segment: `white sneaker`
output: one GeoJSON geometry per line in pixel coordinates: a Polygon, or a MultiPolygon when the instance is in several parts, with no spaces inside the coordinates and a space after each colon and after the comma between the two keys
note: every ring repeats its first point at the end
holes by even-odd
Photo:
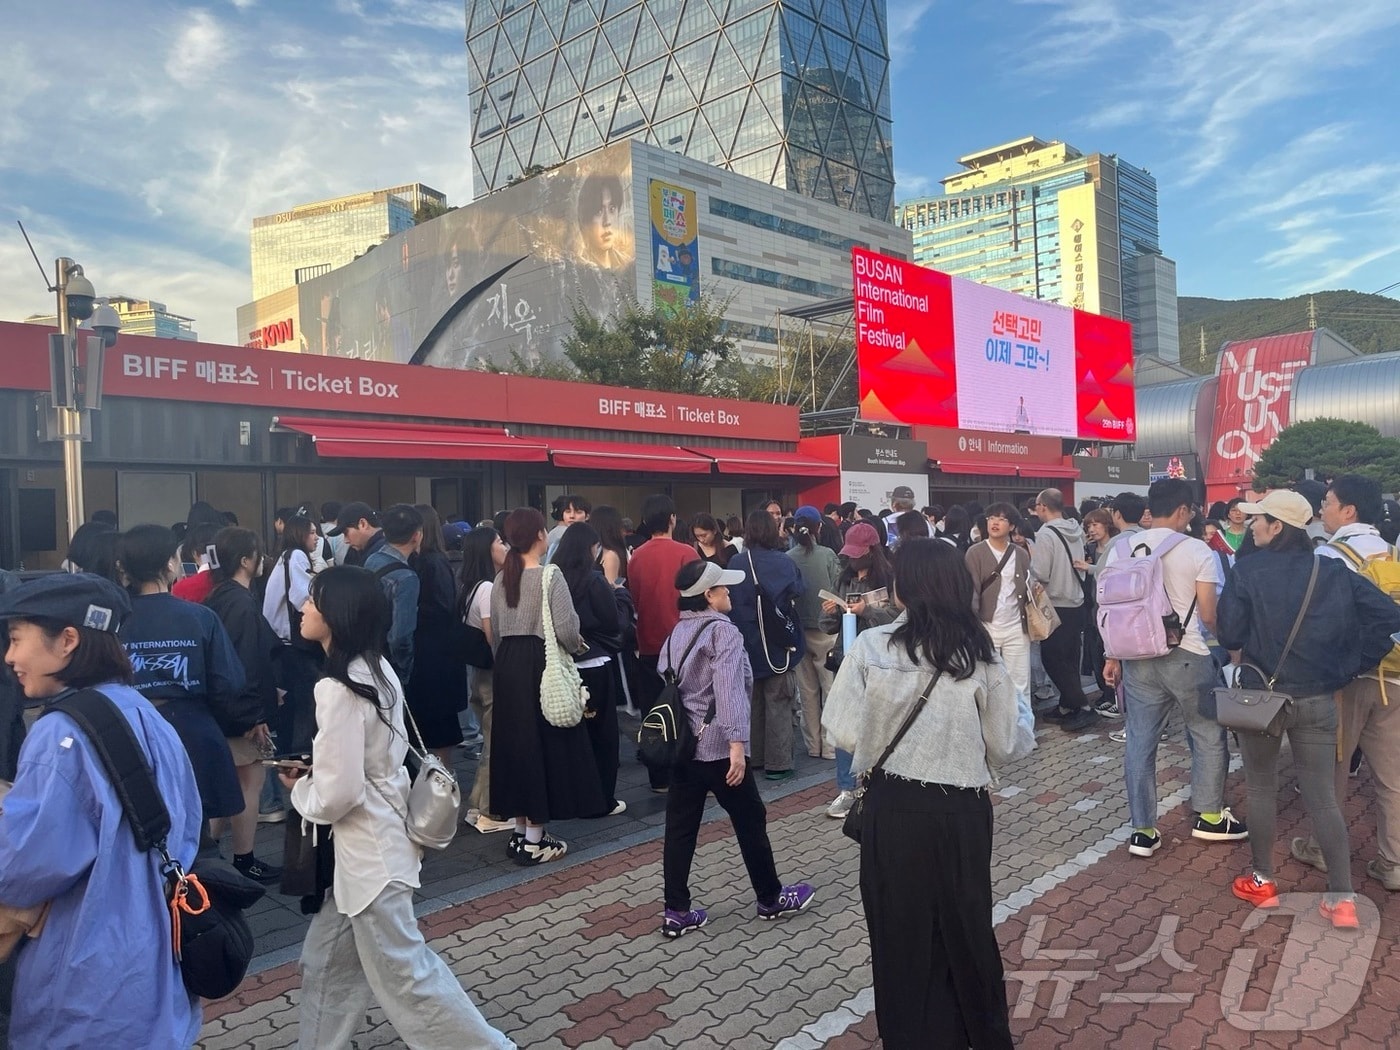
{"type": "Polygon", "coordinates": [[[834,819],[843,819],[848,815],[854,804],[855,800],[855,792],[842,790],[825,811],[827,817],[834,819]]]}

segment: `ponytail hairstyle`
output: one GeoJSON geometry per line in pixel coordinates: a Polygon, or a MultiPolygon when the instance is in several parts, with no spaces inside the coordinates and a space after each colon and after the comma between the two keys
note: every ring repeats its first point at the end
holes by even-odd
{"type": "Polygon", "coordinates": [[[547,532],[545,517],[536,509],[527,507],[510,511],[504,522],[503,537],[509,548],[502,574],[507,606],[514,609],[519,605],[521,581],[524,569],[524,553],[535,546],[541,533],[547,532]]]}
{"type": "Polygon", "coordinates": [[[814,521],[808,516],[794,517],[791,533],[797,544],[805,552],[810,552],[814,550],[817,539],[814,530],[820,530],[820,521],[814,521]]]}
{"type": "Polygon", "coordinates": [[[355,566],[333,566],[319,573],[312,579],[310,596],[331,634],[323,674],[372,704],[381,720],[392,728],[392,722],[386,713],[392,708],[392,686],[384,675],[382,661],[392,617],[392,606],[374,573],[355,566]],[[374,680],[373,684],[355,681],[349,674],[349,664],[358,657],[364,658],[374,680]]]}
{"type": "Polygon", "coordinates": [[[143,524],[134,527],[122,535],[118,548],[118,563],[126,578],[129,592],[139,594],[141,585],[154,582],[169,583],[170,563],[177,551],[178,543],[173,533],[168,527],[156,524],[143,524]]]}
{"type": "Polygon", "coordinates": [[[232,580],[245,558],[253,558],[257,566],[261,566],[263,559],[262,541],[253,530],[237,527],[224,527],[214,537],[210,571],[214,574],[215,581],[220,583],[232,580]]]}

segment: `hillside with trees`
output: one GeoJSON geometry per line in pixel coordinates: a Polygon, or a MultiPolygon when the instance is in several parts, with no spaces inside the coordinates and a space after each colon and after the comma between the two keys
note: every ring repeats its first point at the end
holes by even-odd
{"type": "Polygon", "coordinates": [[[1315,314],[1316,327],[1327,327],[1366,354],[1400,350],[1400,301],[1389,296],[1346,291],[1329,291],[1283,299],[1223,300],[1183,296],[1178,299],[1181,366],[1202,373],[1214,371],[1216,354],[1223,342],[1300,331],[1310,328],[1310,300],[1315,314]],[[1200,361],[1201,328],[1205,329],[1206,361],[1200,361]]]}

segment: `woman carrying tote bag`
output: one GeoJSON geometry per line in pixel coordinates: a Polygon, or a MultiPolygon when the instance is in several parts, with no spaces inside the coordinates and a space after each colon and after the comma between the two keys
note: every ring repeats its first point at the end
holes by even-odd
{"type": "Polygon", "coordinates": [[[568,845],[545,832],[549,820],[596,816],[607,809],[588,733],[582,724],[566,728],[548,723],[541,708],[541,681],[546,665],[546,644],[560,646],[570,655],[584,648],[578,617],[563,574],[551,571],[548,598],[552,635],[546,639],[542,558],[548,549],[546,522],[537,509],[521,508],[511,512],[504,522],[504,537],[510,548],[491,594],[491,624],[495,635],[494,682],[495,701],[491,731],[489,772],[492,810],[516,822],[506,849],[509,857],[525,867],[563,858],[568,845]]]}

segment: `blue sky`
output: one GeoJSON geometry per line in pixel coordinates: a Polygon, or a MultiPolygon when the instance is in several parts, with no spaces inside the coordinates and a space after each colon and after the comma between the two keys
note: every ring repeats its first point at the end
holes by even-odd
{"type": "MultiPolygon", "coordinates": [[[[151,297],[194,319],[203,339],[234,342],[234,308],[249,298],[248,237],[250,219],[304,201],[412,180],[425,181],[464,203],[470,195],[463,4],[450,0],[223,0],[199,5],[126,0],[120,5],[81,0],[59,5],[20,0],[0,42],[0,318],[18,318],[51,306],[13,221],[22,218],[47,266],[61,253],[80,260],[100,292],[151,297]]],[[[1226,4],[1170,0],[895,0],[888,13],[895,47],[894,127],[899,199],[935,190],[961,154],[1030,134],[1120,156],[1153,172],[1158,180],[1163,250],[1177,261],[1180,294],[1224,297],[1283,296],[1338,287],[1371,291],[1400,280],[1400,139],[1393,133],[1400,80],[1400,4],[1390,0],[1321,4],[1313,0],[1256,0],[1226,4]]]]}

